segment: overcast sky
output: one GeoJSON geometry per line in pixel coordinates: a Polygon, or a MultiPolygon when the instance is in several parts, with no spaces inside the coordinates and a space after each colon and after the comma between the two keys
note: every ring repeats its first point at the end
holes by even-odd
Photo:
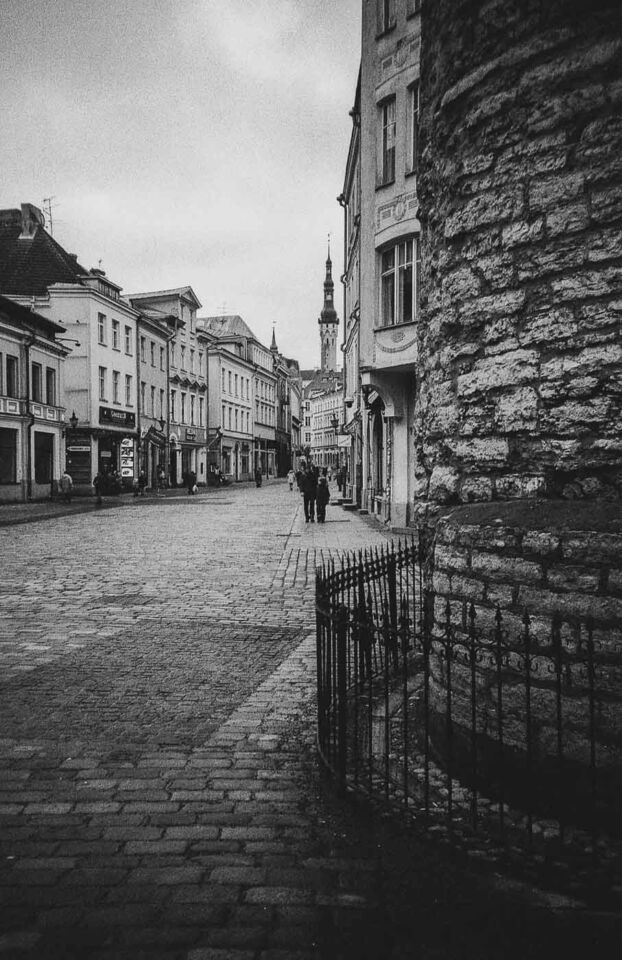
{"type": "Polygon", "coordinates": [[[360,0],[2,0],[0,7],[0,208],[52,198],[53,236],[86,267],[100,266],[128,293],[191,285],[203,306],[198,315],[239,313],[262,341],[269,344],[274,321],[279,349],[306,367],[319,365],[318,317],[322,306],[327,237],[330,231],[336,304],[341,321],[343,219],[335,198],[342,191],[360,53],[360,0]]]}

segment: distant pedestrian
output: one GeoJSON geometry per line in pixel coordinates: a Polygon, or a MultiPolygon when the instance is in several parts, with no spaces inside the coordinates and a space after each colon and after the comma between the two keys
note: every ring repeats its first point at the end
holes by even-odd
{"type": "Polygon", "coordinates": [[[137,489],[135,495],[145,496],[145,489],[147,485],[147,477],[145,471],[141,470],[138,478],[137,485],[137,489]]]}
{"type": "Polygon", "coordinates": [[[160,465],[157,472],[157,482],[158,490],[164,490],[166,486],[166,475],[163,467],[160,465]]]}
{"type": "Polygon", "coordinates": [[[319,478],[318,483],[316,497],[316,501],[317,519],[318,523],[324,523],[326,515],[326,507],[330,499],[330,494],[326,477],[323,476],[319,478]]]}
{"type": "Polygon", "coordinates": [[[96,501],[97,505],[102,505],[102,492],[105,481],[104,477],[101,472],[98,472],[93,480],[93,484],[95,491],[96,497],[96,501]]]}
{"type": "Polygon", "coordinates": [[[73,486],[72,478],[66,468],[61,476],[60,485],[63,498],[67,503],[71,502],[71,498],[73,486]]]}
{"type": "Polygon", "coordinates": [[[255,469],[254,476],[255,482],[257,488],[261,487],[262,483],[262,472],[259,466],[255,469]]]}
{"type": "Polygon", "coordinates": [[[197,492],[196,478],[197,479],[195,471],[189,471],[186,476],[187,485],[188,493],[192,495],[197,492]]]}
{"type": "Polygon", "coordinates": [[[293,491],[294,482],[296,478],[296,476],[294,471],[291,467],[287,475],[287,479],[289,484],[290,491],[293,491]]]}

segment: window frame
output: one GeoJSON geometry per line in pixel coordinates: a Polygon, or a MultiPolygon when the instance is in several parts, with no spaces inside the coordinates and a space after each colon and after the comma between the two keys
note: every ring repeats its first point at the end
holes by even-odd
{"type": "Polygon", "coordinates": [[[419,123],[420,107],[420,82],[418,80],[411,83],[407,89],[408,94],[407,153],[407,161],[408,165],[407,174],[416,174],[418,169],[418,154],[420,121],[419,123]]]}
{"type": "Polygon", "coordinates": [[[378,186],[385,186],[395,182],[396,168],[397,113],[397,102],[396,95],[392,94],[378,103],[380,131],[380,145],[378,179],[378,186]],[[388,115],[390,110],[392,115],[388,115]]]}
{"type": "Polygon", "coordinates": [[[30,399],[37,403],[43,403],[43,393],[42,364],[34,360],[31,364],[30,399]]]}
{"type": "Polygon", "coordinates": [[[420,239],[418,233],[408,237],[403,237],[379,251],[379,328],[386,328],[417,322],[419,313],[420,281],[420,239]],[[405,279],[409,274],[410,280],[410,316],[405,316],[405,303],[407,299],[405,279]],[[392,254],[392,263],[383,262],[392,254]]]}
{"type": "Polygon", "coordinates": [[[99,400],[103,402],[107,402],[106,394],[107,390],[107,368],[103,366],[99,366],[98,369],[99,396],[99,400]]]}
{"type": "Polygon", "coordinates": [[[98,344],[106,346],[107,344],[107,319],[105,314],[98,312],[98,344]]]}
{"type": "Polygon", "coordinates": [[[112,349],[116,350],[120,350],[120,322],[116,318],[111,320],[112,349]]]}

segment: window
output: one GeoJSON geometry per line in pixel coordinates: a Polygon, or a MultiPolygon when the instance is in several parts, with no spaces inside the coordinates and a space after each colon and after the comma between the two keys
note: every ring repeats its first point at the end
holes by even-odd
{"type": "Polygon", "coordinates": [[[221,412],[222,414],[222,426],[224,429],[225,425],[225,415],[226,409],[224,404],[223,403],[221,412]]]}
{"type": "Polygon", "coordinates": [[[163,371],[165,370],[165,349],[161,345],[160,350],[160,370],[163,371]]]}
{"type": "Polygon", "coordinates": [[[380,184],[387,184],[393,182],[395,178],[395,149],[396,127],[396,105],[395,96],[380,105],[382,135],[381,140],[380,176],[380,184]]]}
{"type": "Polygon", "coordinates": [[[224,394],[226,387],[226,373],[224,369],[222,369],[222,391],[224,394]]]}
{"type": "Polygon", "coordinates": [[[238,408],[236,407],[234,412],[235,420],[235,427],[236,433],[238,430],[238,425],[239,427],[238,421],[239,415],[238,408]]]}
{"type": "Polygon", "coordinates": [[[199,426],[203,427],[204,423],[204,398],[199,396],[199,426]]]}
{"type": "Polygon", "coordinates": [[[194,374],[195,368],[195,351],[191,349],[190,352],[190,372],[194,374]]]}
{"type": "Polygon", "coordinates": [[[229,395],[232,395],[232,374],[230,370],[228,373],[228,391],[229,395]]]}
{"type": "Polygon", "coordinates": [[[232,428],[232,414],[231,416],[232,411],[230,405],[228,408],[228,429],[231,430],[232,428]]]}
{"type": "Polygon", "coordinates": [[[46,369],[46,401],[48,405],[56,405],[56,369],[48,367],[46,369]]]}
{"type": "Polygon", "coordinates": [[[181,357],[181,369],[184,370],[186,369],[186,347],[182,345],[180,349],[181,357]]]}
{"type": "Polygon", "coordinates": [[[132,354],[132,328],[126,325],[124,331],[125,348],[125,352],[128,356],[132,354]]]}
{"type": "Polygon", "coordinates": [[[234,380],[235,391],[235,395],[237,398],[238,394],[238,375],[236,372],[234,380]]]}
{"type": "Polygon", "coordinates": [[[175,344],[171,342],[170,347],[170,362],[172,366],[176,366],[175,355],[175,344]]]}
{"type": "Polygon", "coordinates": [[[150,399],[151,417],[155,419],[156,411],[156,403],[155,398],[156,394],[156,390],[155,386],[151,386],[150,391],[150,399]]]}
{"type": "Polygon", "coordinates": [[[170,420],[175,422],[176,418],[176,391],[171,389],[170,413],[170,420]]]}
{"type": "Polygon", "coordinates": [[[131,375],[125,375],[125,406],[132,406],[132,379],[131,375]]]}
{"type": "Polygon", "coordinates": [[[40,363],[31,363],[31,399],[36,402],[42,402],[42,368],[40,363]]]}
{"type": "Polygon", "coordinates": [[[165,391],[162,389],[160,389],[159,398],[159,408],[160,418],[164,418],[164,405],[165,391]]]}
{"type": "Polygon", "coordinates": [[[203,376],[203,370],[204,356],[203,352],[200,351],[198,355],[198,359],[199,369],[198,367],[199,376],[203,376]]]}
{"type": "Polygon", "coordinates": [[[186,423],[186,395],[183,391],[181,394],[181,423],[186,423]]]}
{"type": "Polygon", "coordinates": [[[120,402],[119,397],[120,379],[120,375],[119,371],[113,370],[112,377],[112,402],[117,404],[120,402]]]}
{"type": "Polygon", "coordinates": [[[120,349],[119,341],[120,335],[120,324],[118,320],[112,320],[111,327],[112,325],[112,348],[116,350],[120,349]]]}
{"type": "Polygon", "coordinates": [[[99,401],[106,401],[106,391],[107,369],[101,366],[98,368],[99,390],[99,401]]]}
{"type": "Polygon", "coordinates": [[[152,367],[156,367],[155,354],[155,343],[152,341],[150,341],[150,362],[152,367]]]}
{"type": "Polygon", "coordinates": [[[143,381],[141,381],[140,386],[140,396],[141,412],[144,413],[146,404],[146,383],[143,381]]]}
{"type": "Polygon", "coordinates": [[[417,238],[398,243],[381,254],[381,324],[385,326],[410,322],[416,319],[419,280],[419,246],[417,238]]]}
{"type": "Polygon", "coordinates": [[[381,34],[395,27],[396,23],[395,0],[377,0],[377,33],[381,34]]]}
{"type": "Polygon", "coordinates": [[[195,425],[195,396],[190,394],[190,421],[191,425],[195,425]]]}
{"type": "Polygon", "coordinates": [[[104,345],[106,344],[106,317],[103,313],[98,313],[98,343],[104,345]]]}
{"type": "Polygon", "coordinates": [[[409,89],[408,145],[407,158],[409,172],[414,172],[417,168],[418,144],[419,120],[419,83],[415,83],[409,89]]]}
{"type": "Polygon", "coordinates": [[[146,362],[146,338],[142,336],[140,338],[140,356],[141,362],[146,362]]]}

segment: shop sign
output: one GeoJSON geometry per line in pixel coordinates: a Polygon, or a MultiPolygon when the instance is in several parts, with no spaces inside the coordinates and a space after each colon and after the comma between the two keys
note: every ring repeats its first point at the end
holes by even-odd
{"type": "Polygon", "coordinates": [[[186,429],[185,434],[185,438],[188,440],[194,440],[196,437],[196,431],[192,430],[186,429]]]}
{"type": "Polygon", "coordinates": [[[70,445],[65,447],[68,452],[85,452],[90,453],[91,449],[91,445],[70,445]]]}
{"type": "Polygon", "coordinates": [[[119,426],[131,427],[135,427],[135,414],[132,412],[124,411],[100,406],[99,411],[99,417],[100,423],[107,423],[119,426]]]}
{"type": "Polygon", "coordinates": [[[121,476],[126,477],[133,478],[134,474],[134,442],[132,438],[123,438],[120,445],[120,454],[121,476]]]}

